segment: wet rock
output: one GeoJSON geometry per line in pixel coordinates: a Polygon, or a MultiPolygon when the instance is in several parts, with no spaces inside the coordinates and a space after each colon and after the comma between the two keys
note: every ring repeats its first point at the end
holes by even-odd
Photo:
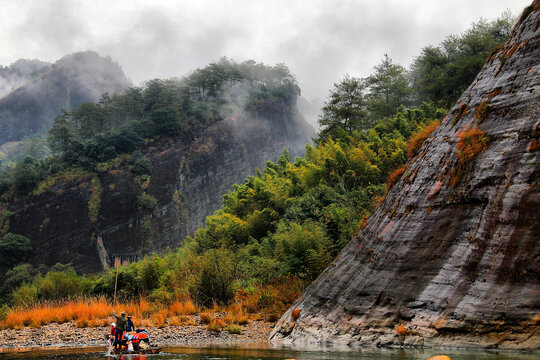
{"type": "Polygon", "coordinates": [[[536,146],[540,136],[540,0],[535,0],[525,17],[514,29],[505,45],[488,60],[473,83],[422,147],[420,155],[406,163],[410,177],[405,173],[368,220],[366,226],[343,250],[332,267],[327,268],[281,318],[271,335],[272,341],[294,344],[347,344],[351,346],[459,346],[540,349],[539,315],[540,311],[540,146],[536,146]],[[477,127],[490,138],[490,146],[466,166],[462,176],[451,184],[452,172],[458,161],[458,144],[462,132],[477,127]],[[291,311],[302,307],[302,321],[289,331],[291,311]],[[486,101],[491,111],[482,121],[475,117],[475,109],[486,101]]]}

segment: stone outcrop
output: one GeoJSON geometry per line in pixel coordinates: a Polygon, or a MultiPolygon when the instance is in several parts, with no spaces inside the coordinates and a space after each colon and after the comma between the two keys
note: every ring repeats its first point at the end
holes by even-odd
{"type": "Polygon", "coordinates": [[[419,155],[407,162],[407,170],[359,232],[335,260],[280,319],[271,336],[272,341],[296,344],[340,344],[352,346],[449,346],[536,349],[540,346],[540,159],[540,1],[536,0],[526,10],[504,46],[494,52],[476,78],[439,126],[423,144],[419,155]],[[457,145],[469,129],[477,129],[489,139],[487,148],[466,162],[457,145]]]}
{"type": "Polygon", "coordinates": [[[31,240],[33,249],[31,263],[52,265],[57,262],[72,263],[78,272],[94,272],[110,266],[116,258],[132,261],[151,253],[177,247],[185,237],[204,224],[204,219],[221,206],[223,196],[236,183],[241,183],[247,175],[254,174],[256,167],[263,169],[267,160],[276,160],[286,146],[293,156],[303,154],[305,145],[313,135],[313,131],[296,109],[296,102],[271,103],[262,110],[245,113],[234,118],[221,119],[189,138],[155,140],[146,144],[142,154],[151,161],[151,171],[149,178],[134,175],[130,170],[130,162],[127,158],[98,167],[97,174],[85,173],[65,174],[42,185],[31,195],[11,201],[0,213],[9,214],[4,224],[0,224],[0,235],[8,231],[26,236],[31,240]]]}

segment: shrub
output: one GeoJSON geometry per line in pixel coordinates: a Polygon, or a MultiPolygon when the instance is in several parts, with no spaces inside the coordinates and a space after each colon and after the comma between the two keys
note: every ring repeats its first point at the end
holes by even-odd
{"type": "Polygon", "coordinates": [[[409,145],[407,151],[408,158],[411,158],[417,155],[419,150],[424,142],[435,129],[439,126],[440,122],[438,121],[434,121],[422,127],[410,140],[409,145]]]}
{"type": "Polygon", "coordinates": [[[26,259],[30,255],[32,251],[31,240],[22,235],[17,234],[7,233],[4,237],[0,239],[0,259],[3,265],[5,265],[9,268],[18,263],[26,259]]]}
{"type": "Polygon", "coordinates": [[[313,279],[317,277],[331,259],[328,258],[326,250],[330,247],[328,237],[323,227],[315,222],[309,220],[301,224],[294,222],[288,224],[284,223],[280,223],[277,232],[272,236],[276,244],[276,252],[279,254],[284,266],[283,273],[290,273],[304,278],[313,279]]]}
{"type": "Polygon", "coordinates": [[[489,115],[490,109],[489,105],[487,100],[483,100],[475,109],[475,113],[474,116],[476,120],[477,118],[478,123],[482,123],[486,118],[489,115]]]}
{"type": "Polygon", "coordinates": [[[144,212],[151,212],[157,208],[157,202],[156,198],[152,195],[145,192],[142,193],[142,194],[137,197],[137,204],[139,208],[140,209],[144,212]]]}
{"type": "Polygon", "coordinates": [[[387,181],[387,190],[389,190],[397,183],[408,168],[407,165],[405,165],[395,170],[391,173],[389,175],[387,181]]]}
{"type": "Polygon", "coordinates": [[[242,332],[242,328],[240,326],[236,325],[230,325],[225,328],[226,332],[227,331],[231,334],[241,334],[242,332]]]}
{"type": "Polygon", "coordinates": [[[294,309],[293,309],[291,313],[291,317],[293,320],[297,320],[301,312],[301,309],[296,308],[294,309]]]}
{"type": "Polygon", "coordinates": [[[410,334],[411,333],[409,329],[407,329],[404,325],[400,325],[395,328],[396,332],[399,336],[406,336],[410,334]]]}
{"type": "Polygon", "coordinates": [[[214,332],[219,333],[225,327],[225,323],[219,318],[215,318],[207,327],[208,330],[214,332]]]}
{"type": "Polygon", "coordinates": [[[27,158],[21,163],[17,165],[13,172],[13,182],[15,189],[16,195],[25,195],[32,191],[37,185],[40,179],[40,176],[38,172],[37,165],[36,161],[31,158],[27,158]]]}
{"type": "MultiPolygon", "coordinates": [[[[0,175],[0,195],[8,191],[11,187],[13,183],[12,179],[11,178],[8,173],[4,172],[1,172],[0,175]]],[[[1,165],[1,160],[0,163],[1,165]]]]}
{"type": "Polygon", "coordinates": [[[199,303],[209,307],[215,303],[220,304],[227,304],[234,296],[232,285],[234,277],[234,270],[232,261],[233,255],[228,251],[220,249],[218,250],[210,250],[204,255],[202,261],[200,281],[197,285],[197,296],[199,303]]]}
{"type": "Polygon", "coordinates": [[[14,304],[19,305],[30,305],[36,303],[38,296],[37,287],[26,284],[24,284],[13,292],[12,296],[14,304]]]}
{"type": "Polygon", "coordinates": [[[132,154],[132,165],[130,166],[130,170],[133,174],[138,175],[148,174],[150,172],[151,164],[149,159],[145,158],[143,154],[139,151],[137,151],[132,154]]]}
{"type": "Polygon", "coordinates": [[[459,140],[457,146],[458,149],[457,154],[457,160],[455,166],[450,172],[450,183],[453,187],[457,186],[469,164],[480,154],[486,150],[489,146],[490,140],[489,136],[483,131],[478,128],[466,128],[458,134],[459,140]]]}
{"type": "Polygon", "coordinates": [[[212,318],[211,318],[210,314],[206,313],[201,313],[199,323],[202,324],[210,324],[212,322],[212,318]]]}

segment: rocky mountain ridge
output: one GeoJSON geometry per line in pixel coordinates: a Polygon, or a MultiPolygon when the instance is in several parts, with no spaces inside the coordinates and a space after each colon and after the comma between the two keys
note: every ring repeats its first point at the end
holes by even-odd
{"type": "Polygon", "coordinates": [[[416,347],[445,346],[532,349],[540,348],[540,164],[540,65],[538,53],[540,46],[540,1],[536,0],[525,11],[504,46],[494,51],[472,84],[422,147],[419,155],[408,162],[404,174],[369,219],[364,227],[335,260],[280,319],[271,336],[272,341],[293,344],[311,344],[359,346],[416,347]]]}

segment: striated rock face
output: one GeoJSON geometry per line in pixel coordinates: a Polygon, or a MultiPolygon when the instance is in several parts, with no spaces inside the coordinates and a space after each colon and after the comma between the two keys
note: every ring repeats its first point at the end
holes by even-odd
{"type": "MultiPolygon", "coordinates": [[[[115,257],[125,260],[136,260],[147,254],[178,246],[183,239],[204,223],[205,218],[221,206],[223,196],[236,183],[241,183],[247,175],[254,173],[256,167],[263,168],[267,160],[277,160],[284,147],[288,148],[293,156],[303,154],[305,145],[313,135],[313,130],[297,111],[295,103],[274,103],[263,111],[246,113],[238,117],[220,120],[208,127],[194,138],[182,138],[173,143],[165,139],[148,143],[142,154],[151,161],[151,172],[149,181],[134,176],[129,170],[130,162],[126,160],[99,169],[97,174],[82,174],[66,175],[32,195],[10,202],[8,208],[10,215],[0,227],[0,234],[7,232],[24,235],[32,241],[32,263],[50,265],[71,262],[79,273],[98,271],[112,264],[115,257]],[[153,208],[140,203],[144,194],[154,197],[157,206],[153,208]]],[[[7,212],[0,207],[0,215],[7,212]]]]}
{"type": "Polygon", "coordinates": [[[109,58],[100,57],[96,52],[87,51],[68,55],[53,64],[36,61],[17,61],[4,71],[0,73],[0,145],[8,142],[21,140],[24,136],[31,135],[42,130],[48,130],[52,124],[55,117],[65,108],[69,110],[78,108],[83,102],[96,102],[103,93],[107,92],[111,94],[118,93],[130,86],[130,82],[125,76],[121,67],[109,58]]]}
{"type": "Polygon", "coordinates": [[[408,162],[408,169],[367,222],[367,226],[350,242],[337,258],[280,319],[271,336],[273,341],[297,344],[342,344],[352,346],[476,346],[499,348],[540,349],[540,135],[540,1],[535,0],[502,48],[494,54],[439,127],[423,145],[418,156],[408,162]],[[463,174],[457,178],[459,140],[468,130],[477,128],[486,133],[490,140],[488,148],[466,164],[463,174]]]}

